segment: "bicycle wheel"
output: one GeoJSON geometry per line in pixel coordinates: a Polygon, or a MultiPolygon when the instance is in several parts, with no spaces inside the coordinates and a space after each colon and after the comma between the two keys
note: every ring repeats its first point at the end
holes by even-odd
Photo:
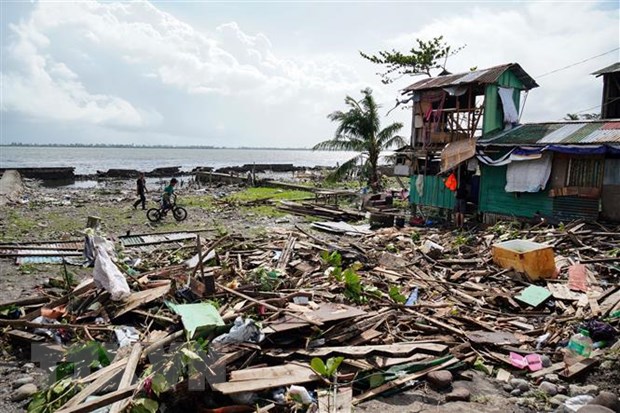
{"type": "Polygon", "coordinates": [[[161,215],[160,210],[155,208],[152,208],[148,210],[146,215],[147,215],[148,220],[152,222],[156,222],[160,220],[161,219],[161,215]]]}
{"type": "Polygon", "coordinates": [[[187,211],[182,207],[175,207],[173,210],[173,214],[174,218],[178,221],[182,221],[186,219],[187,215],[187,211]]]}

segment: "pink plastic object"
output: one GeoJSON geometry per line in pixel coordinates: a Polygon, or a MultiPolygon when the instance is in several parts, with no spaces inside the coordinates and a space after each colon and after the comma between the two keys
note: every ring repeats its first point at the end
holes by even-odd
{"type": "Polygon", "coordinates": [[[540,355],[534,353],[526,356],[525,357],[517,353],[510,352],[510,361],[513,366],[518,368],[523,369],[527,367],[532,372],[540,370],[543,368],[541,359],[540,355]]]}

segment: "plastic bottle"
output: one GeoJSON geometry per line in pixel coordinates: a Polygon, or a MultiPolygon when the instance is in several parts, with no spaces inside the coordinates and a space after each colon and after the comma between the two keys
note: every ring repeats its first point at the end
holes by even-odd
{"type": "Polygon", "coordinates": [[[567,346],[567,351],[565,359],[566,365],[571,365],[577,362],[589,357],[593,347],[593,343],[588,331],[583,329],[578,333],[571,337],[567,346]]]}

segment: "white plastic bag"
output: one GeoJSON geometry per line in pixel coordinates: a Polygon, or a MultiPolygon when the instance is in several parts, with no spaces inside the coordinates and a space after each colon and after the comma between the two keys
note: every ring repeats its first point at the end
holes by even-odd
{"type": "Polygon", "coordinates": [[[95,237],[94,243],[96,255],[93,276],[95,284],[98,288],[102,288],[109,292],[113,301],[121,301],[130,295],[130,289],[124,276],[112,260],[107,250],[109,246],[107,241],[101,237],[95,237]]]}

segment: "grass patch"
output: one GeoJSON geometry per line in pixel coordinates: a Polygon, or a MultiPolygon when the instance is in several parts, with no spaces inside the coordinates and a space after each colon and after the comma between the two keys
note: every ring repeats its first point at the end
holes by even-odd
{"type": "Polygon", "coordinates": [[[6,217],[6,225],[4,229],[2,238],[8,241],[23,239],[25,235],[28,235],[36,229],[40,229],[37,224],[36,220],[22,216],[19,211],[13,210],[9,210],[6,217]]]}
{"type": "Polygon", "coordinates": [[[263,199],[284,200],[296,200],[313,197],[313,193],[308,191],[290,190],[286,190],[274,188],[260,187],[254,188],[247,188],[228,197],[227,200],[241,202],[249,202],[263,199]]]}
{"type": "Polygon", "coordinates": [[[259,205],[261,206],[247,207],[242,208],[243,213],[252,213],[258,216],[273,218],[280,218],[288,215],[286,213],[276,208],[277,207],[266,205],[259,205]]]}
{"type": "Polygon", "coordinates": [[[216,206],[214,197],[209,195],[203,195],[199,196],[189,196],[185,197],[180,201],[178,205],[183,206],[193,207],[197,207],[208,210],[212,210],[216,209],[216,206]]]}

